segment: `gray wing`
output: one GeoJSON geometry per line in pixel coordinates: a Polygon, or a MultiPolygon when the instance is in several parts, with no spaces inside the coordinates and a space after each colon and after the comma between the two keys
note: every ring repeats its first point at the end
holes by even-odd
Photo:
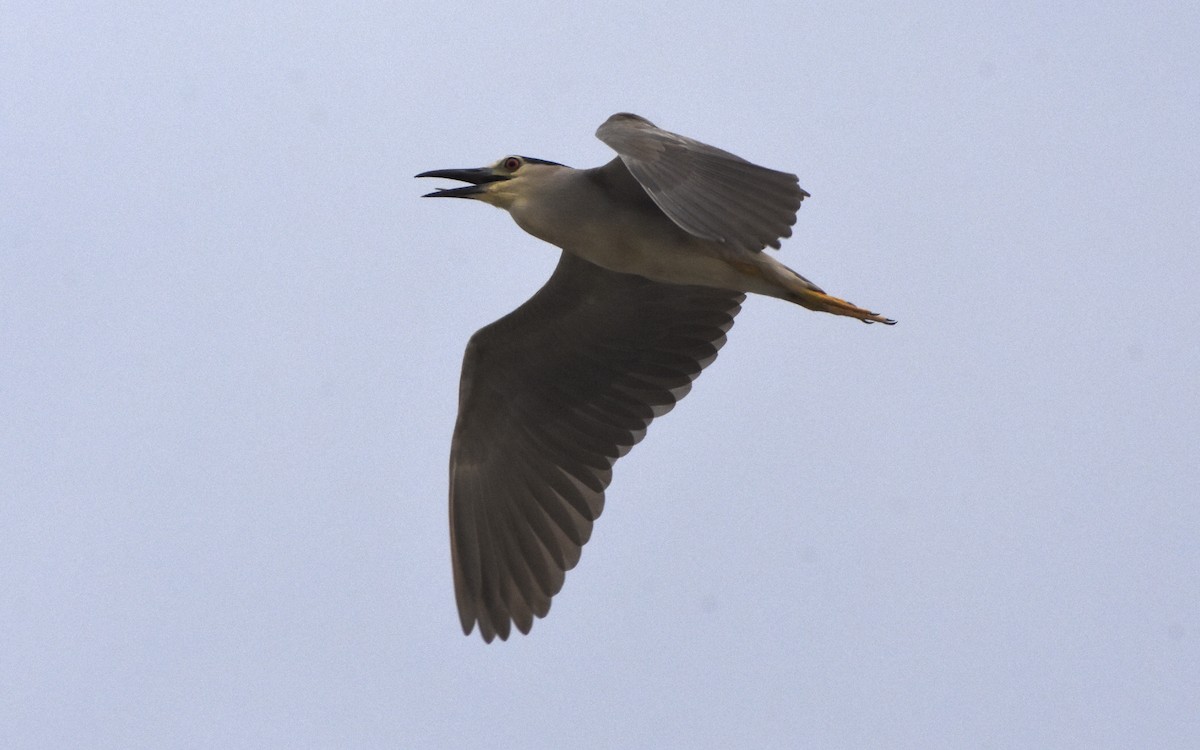
{"type": "Polygon", "coordinates": [[[692,382],[717,355],[745,295],[725,290],[664,284],[600,268],[565,252],[549,282],[517,310],[473,334],[464,356],[458,417],[452,444],[450,468],[450,528],[456,600],[464,633],[469,634],[477,622],[484,640],[507,639],[513,622],[522,633],[529,632],[534,617],[544,617],[568,570],[574,567],[602,509],[614,462],[641,439],[653,418],[669,411],[690,389],[692,382]]]}
{"type": "Polygon", "coordinates": [[[686,137],[660,129],[642,117],[627,113],[612,115],[597,131],[597,137],[615,150],[630,172],[659,208],[685,231],[702,238],[725,243],[740,249],[758,251],[767,245],[779,249],[781,238],[790,236],[799,206],[808,193],[800,188],[795,175],[755,165],[733,154],[686,137]]]}

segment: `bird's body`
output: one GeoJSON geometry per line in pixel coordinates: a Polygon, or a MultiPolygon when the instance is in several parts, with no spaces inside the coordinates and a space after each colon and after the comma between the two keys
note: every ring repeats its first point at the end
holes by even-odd
{"type": "Polygon", "coordinates": [[[540,160],[510,156],[487,169],[429,171],[420,175],[458,179],[474,184],[429,195],[479,199],[507,210],[523,230],[564,250],[554,276],[529,302],[473,335],[464,360],[459,410],[451,458],[451,533],[457,602],[465,633],[478,624],[485,640],[508,637],[511,622],[527,633],[534,617],[544,616],[601,512],[613,462],[642,437],[651,420],[672,408],[716,354],[747,292],[785,299],[812,309],[872,322],[893,322],[829,295],[761,250],[788,235],[804,193],[793,175],[759,167],[729,153],[657,128],[639,116],[621,113],[610,118],[596,134],[620,154],[607,165],[582,171],[540,160]]]}
{"type": "Polygon", "coordinates": [[[602,167],[585,170],[529,165],[525,168],[555,170],[540,184],[531,199],[516,200],[507,208],[516,223],[528,233],[603,268],[622,273],[630,273],[664,283],[688,284],[769,294],[768,287],[731,264],[739,259],[748,264],[779,265],[771,256],[737,251],[720,243],[692,235],[667,218],[638,185],[619,158],[602,167]]]}

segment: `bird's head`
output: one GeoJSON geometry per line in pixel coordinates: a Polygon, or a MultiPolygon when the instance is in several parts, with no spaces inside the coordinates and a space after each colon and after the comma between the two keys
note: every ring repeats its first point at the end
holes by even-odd
{"type": "Polygon", "coordinates": [[[528,157],[513,155],[504,158],[488,167],[478,168],[434,170],[421,173],[415,177],[433,177],[451,179],[471,183],[461,187],[439,189],[422,197],[450,197],[476,199],[506,209],[510,208],[517,200],[528,195],[547,183],[554,175],[567,168],[559,163],[528,157]]]}

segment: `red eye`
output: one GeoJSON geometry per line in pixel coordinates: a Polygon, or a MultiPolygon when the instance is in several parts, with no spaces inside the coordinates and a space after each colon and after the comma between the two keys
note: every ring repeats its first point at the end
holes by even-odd
{"type": "Polygon", "coordinates": [[[510,172],[515,171],[520,167],[522,163],[520,159],[516,157],[511,156],[506,158],[503,164],[504,168],[510,172]]]}

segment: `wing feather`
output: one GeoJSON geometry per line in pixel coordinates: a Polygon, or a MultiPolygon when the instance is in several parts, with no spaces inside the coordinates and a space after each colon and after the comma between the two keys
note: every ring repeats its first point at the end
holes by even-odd
{"type": "Polygon", "coordinates": [[[463,630],[468,634],[477,626],[486,641],[509,636],[513,625],[523,633],[548,612],[551,598],[561,589],[566,571],[574,567],[600,513],[615,461],[641,440],[653,418],[669,411],[721,347],[745,296],[728,290],[664,284],[600,268],[564,252],[556,270],[544,287],[517,310],[474,334],[464,356],[459,412],[451,449],[450,524],[456,598],[463,630]]]}
{"type": "Polygon", "coordinates": [[[615,150],[624,165],[658,207],[681,228],[694,235],[749,251],[758,251],[767,246],[779,249],[781,238],[789,237],[801,202],[809,194],[800,188],[795,175],[762,167],[726,151],[656,127],[650,121],[628,112],[612,115],[597,131],[597,137],[615,150]]]}

